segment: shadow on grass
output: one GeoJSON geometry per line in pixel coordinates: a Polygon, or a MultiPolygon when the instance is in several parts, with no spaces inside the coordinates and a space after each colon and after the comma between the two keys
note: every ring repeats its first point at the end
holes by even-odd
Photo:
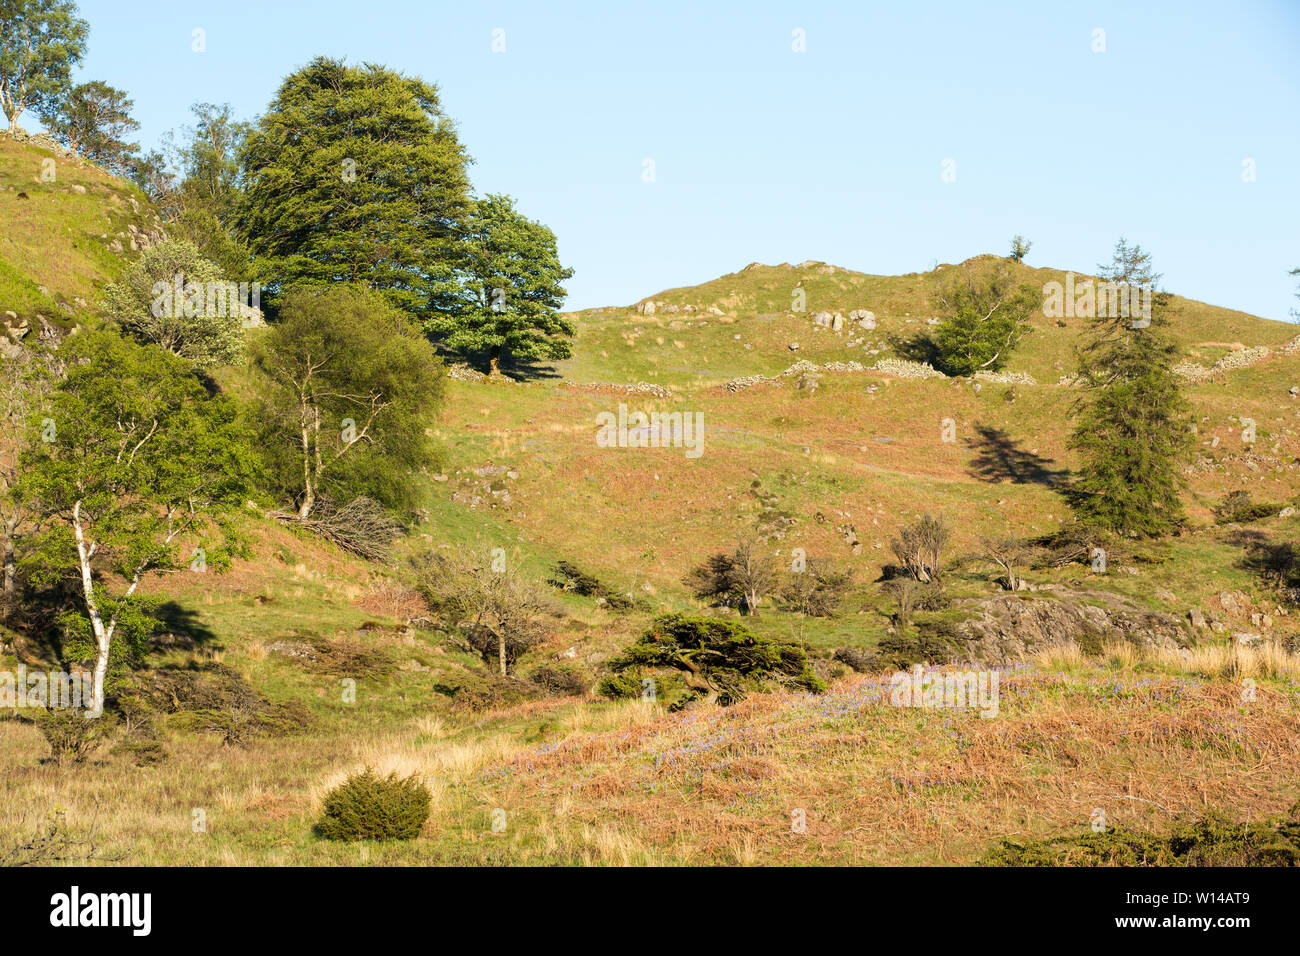
{"type": "Polygon", "coordinates": [[[1050,467],[1056,462],[1024,449],[1005,431],[991,426],[975,423],[976,437],[968,440],[968,444],[977,452],[971,462],[970,475],[989,482],[1021,484],[1039,484],[1057,488],[1065,486],[1070,478],[1068,469],[1050,467]]]}

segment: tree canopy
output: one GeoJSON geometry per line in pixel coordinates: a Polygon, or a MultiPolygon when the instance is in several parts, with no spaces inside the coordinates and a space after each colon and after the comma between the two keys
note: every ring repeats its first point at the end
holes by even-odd
{"type": "Polygon", "coordinates": [[[996,370],[1003,367],[1014,349],[1030,329],[1027,320],[1040,303],[1037,293],[1028,285],[1017,285],[1002,265],[982,274],[968,264],[955,276],[939,287],[936,293],[943,319],[932,334],[937,366],[949,375],[970,375],[982,369],[996,370]]]}
{"type": "Polygon", "coordinates": [[[244,184],[234,219],[237,232],[246,240],[262,275],[269,277],[272,296],[291,285],[360,284],[382,294],[388,302],[421,319],[460,308],[462,294],[458,279],[462,227],[469,209],[468,158],[449,119],[441,111],[437,87],[378,65],[351,66],[322,56],[286,78],[266,113],[249,133],[238,156],[244,184]]]}
{"type": "Polygon", "coordinates": [[[432,315],[425,322],[426,330],[443,344],[453,349],[486,352],[493,373],[505,353],[522,359],[562,359],[572,354],[567,338],[574,336],[575,326],[559,312],[566,293],[562,283],[574,274],[560,263],[554,234],[548,227],[522,216],[509,196],[491,195],[474,203],[464,232],[464,308],[432,315]]]}
{"type": "Polygon", "coordinates": [[[215,264],[206,259],[191,242],[168,238],[144,251],[119,279],[104,288],[103,314],[129,335],[157,345],[204,368],[233,361],[243,347],[242,306],[239,295],[215,264]]]}
{"type": "Polygon", "coordinates": [[[376,294],[357,287],[339,286],[326,289],[308,287],[291,290],[285,297],[278,320],[254,345],[254,364],[267,380],[255,418],[261,430],[261,444],[277,489],[294,497],[299,519],[309,518],[323,495],[343,504],[362,494],[392,508],[410,507],[413,493],[409,474],[433,462],[434,448],[426,431],[443,400],[443,371],[431,345],[406,318],[376,294]]]}
{"type": "Polygon", "coordinates": [[[71,69],[84,55],[89,27],[86,21],[77,16],[77,5],[71,0],[0,0],[0,103],[12,131],[19,117],[27,109],[43,109],[66,93],[71,86],[71,69]]]}
{"type": "Polygon", "coordinates": [[[43,104],[40,115],[42,122],[51,135],[81,156],[118,175],[126,175],[132,171],[138,145],[126,141],[124,137],[139,128],[139,123],[129,114],[134,102],[123,92],[99,80],[77,85],[64,96],[43,104]]]}
{"type": "Polygon", "coordinates": [[[149,627],[135,593],[146,573],[173,565],[179,537],[198,532],[219,508],[239,501],[253,468],[248,441],[229,398],[209,395],[184,361],[156,347],[136,344],[107,331],[84,331],[65,340],[58,351],[67,371],[34,417],[42,422],[42,441],[32,443],[24,458],[21,496],[35,505],[48,522],[28,560],[37,577],[54,580],[72,576],[77,582],[84,613],[65,617],[64,626],[75,649],[80,643],[95,660],[94,707],[101,709],[110,666],[126,665],[136,656],[149,627]]]}

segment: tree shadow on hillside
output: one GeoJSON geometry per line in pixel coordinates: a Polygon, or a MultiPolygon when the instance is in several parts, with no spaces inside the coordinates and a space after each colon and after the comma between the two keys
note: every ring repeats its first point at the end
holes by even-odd
{"type": "Polygon", "coordinates": [[[1300,597],[1300,553],[1292,543],[1285,541],[1277,541],[1267,534],[1253,529],[1236,529],[1226,536],[1224,541],[1243,550],[1238,566],[1260,578],[1266,585],[1283,590],[1292,601],[1300,597]]]}
{"type": "Polygon", "coordinates": [[[172,601],[165,601],[154,608],[151,613],[163,625],[150,639],[151,646],[157,650],[177,648],[192,650],[204,647],[210,650],[221,650],[216,634],[201,622],[200,614],[172,601]]]}
{"type": "MultiPolygon", "coordinates": [[[[542,361],[505,355],[499,360],[499,368],[503,375],[518,381],[546,379],[557,379],[561,377],[555,366],[542,361]]],[[[490,354],[487,350],[477,351],[455,350],[437,347],[438,354],[447,365],[462,363],[483,374],[490,373],[490,354]]]]}
{"type": "Polygon", "coordinates": [[[938,347],[927,332],[921,331],[909,337],[894,334],[886,335],[886,340],[890,348],[898,358],[927,364],[939,369],[940,357],[938,347]]]}
{"type": "Polygon", "coordinates": [[[986,481],[996,483],[1009,482],[1015,484],[1040,484],[1052,487],[1066,486],[1069,479],[1069,469],[1053,468],[1054,460],[1042,457],[1022,448],[1004,430],[976,423],[977,437],[968,440],[968,444],[977,452],[971,463],[970,475],[986,481]]]}

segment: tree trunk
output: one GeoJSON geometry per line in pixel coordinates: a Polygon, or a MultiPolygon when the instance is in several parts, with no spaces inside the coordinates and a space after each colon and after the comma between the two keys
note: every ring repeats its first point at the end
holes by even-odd
{"type": "Polygon", "coordinates": [[[14,539],[18,520],[16,514],[11,513],[6,519],[4,531],[3,550],[3,616],[6,620],[10,617],[14,605],[16,586],[16,564],[14,539]]]}
{"type": "Polygon", "coordinates": [[[307,519],[314,507],[315,497],[310,478],[307,478],[304,496],[298,508],[298,517],[301,519],[307,519]]]}
{"type": "Polygon", "coordinates": [[[103,712],[106,679],[111,641],[111,629],[106,626],[96,600],[91,565],[91,549],[87,548],[80,518],[81,501],[74,505],[72,522],[82,581],[83,597],[91,623],[97,651],[93,674],[91,707],[87,713],[87,717],[100,717],[103,712]]]}
{"type": "Polygon", "coordinates": [[[705,704],[716,704],[720,692],[701,673],[697,666],[688,661],[683,661],[683,670],[687,687],[695,691],[705,693],[705,704]]]}
{"type": "Polygon", "coordinates": [[[298,510],[298,517],[305,520],[310,514],[315,502],[315,497],[311,464],[311,445],[306,401],[304,397],[301,401],[301,444],[303,457],[304,495],[298,510]]]}
{"type": "Polygon", "coordinates": [[[490,355],[490,370],[489,374],[492,376],[497,376],[501,374],[499,366],[502,350],[500,346],[494,347],[490,355]]]}
{"type": "Polygon", "coordinates": [[[499,633],[498,638],[499,658],[500,672],[502,677],[507,677],[507,647],[505,633],[499,633]]]}

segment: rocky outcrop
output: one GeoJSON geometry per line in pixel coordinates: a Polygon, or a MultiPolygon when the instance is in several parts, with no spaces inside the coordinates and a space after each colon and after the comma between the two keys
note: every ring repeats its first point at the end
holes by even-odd
{"type": "Polygon", "coordinates": [[[1180,648],[1192,644],[1192,634],[1179,617],[1145,610],[1108,594],[1080,593],[1061,599],[1041,599],[1004,595],[981,601],[973,607],[975,615],[956,626],[956,636],[961,646],[960,656],[969,661],[994,666],[1027,659],[1046,649],[1074,645],[1091,654],[1109,644],[1128,641],[1142,647],[1180,648]]]}

